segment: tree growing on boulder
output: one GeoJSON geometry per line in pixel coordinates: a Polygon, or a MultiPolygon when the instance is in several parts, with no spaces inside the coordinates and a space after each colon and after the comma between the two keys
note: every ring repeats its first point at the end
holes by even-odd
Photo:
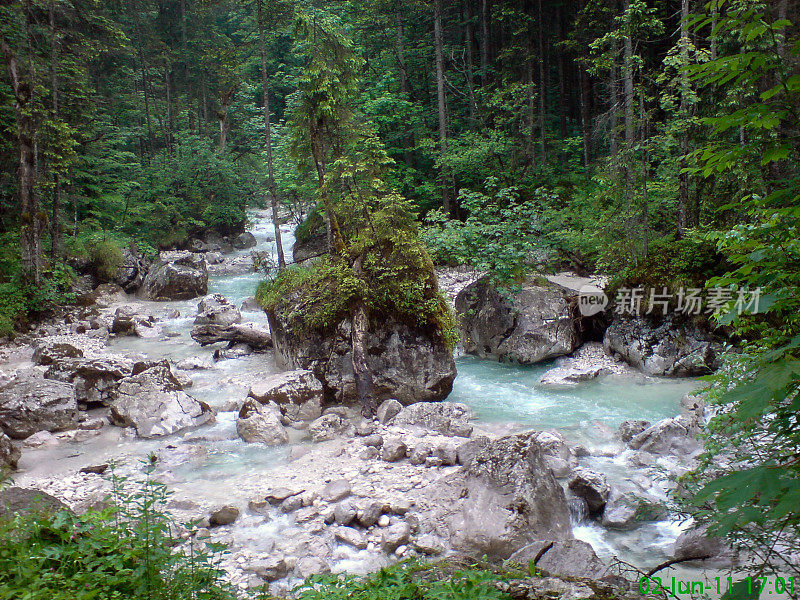
{"type": "Polygon", "coordinates": [[[328,253],[308,268],[291,268],[260,287],[256,298],[268,312],[277,310],[288,298],[300,293],[303,309],[293,314],[292,325],[300,329],[324,331],[347,319],[351,326],[352,366],[358,397],[364,414],[371,417],[376,412],[372,375],[367,357],[366,338],[372,315],[389,315],[413,325],[423,327],[452,343],[453,327],[448,307],[439,293],[433,265],[418,237],[417,227],[407,201],[385,184],[385,176],[392,163],[371,124],[360,113],[357,106],[358,72],[363,64],[336,18],[321,11],[297,12],[298,53],[306,58],[307,66],[290,110],[295,156],[302,168],[316,171],[318,200],[324,219],[328,253]]]}

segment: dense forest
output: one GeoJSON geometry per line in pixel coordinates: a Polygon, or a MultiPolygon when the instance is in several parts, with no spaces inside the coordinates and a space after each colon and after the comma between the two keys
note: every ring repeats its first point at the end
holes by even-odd
{"type": "MultiPolygon", "coordinates": [[[[226,235],[245,231],[248,207],[271,208],[275,222],[295,221],[298,239],[324,235],[329,255],[306,270],[292,272],[281,255],[278,278],[258,292],[267,308],[303,285],[310,295],[306,325],[323,327],[345,312],[363,334],[369,311],[390,312],[433,326],[452,344],[452,319],[436,288],[431,264],[468,265],[511,283],[531,272],[563,271],[610,276],[611,288],[634,284],[762,290],[759,314],[718,313],[713,323],[742,349],[710,382],[710,395],[725,408],[713,423],[706,464],[683,483],[697,495],[691,513],[715,521],[719,532],[765,549],[764,563],[781,563],[775,540],[792,547],[800,518],[800,442],[798,424],[800,369],[800,6],[788,0],[370,0],[110,0],[17,0],[0,6],[0,44],[4,63],[0,96],[0,334],[11,335],[73,296],[72,279],[82,272],[109,279],[129,247],[152,258],[161,250],[185,248],[211,229],[226,235]],[[723,467],[713,460],[723,450],[729,458],[723,467]]],[[[353,363],[360,394],[368,399],[372,382],[355,333],[353,363]]]]}

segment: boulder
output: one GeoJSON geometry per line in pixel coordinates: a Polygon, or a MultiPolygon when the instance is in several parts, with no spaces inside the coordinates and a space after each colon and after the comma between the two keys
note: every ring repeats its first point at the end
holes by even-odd
{"type": "Polygon", "coordinates": [[[727,568],[736,564],[738,560],[737,552],[719,538],[710,536],[705,527],[695,527],[680,534],[673,545],[673,558],[681,560],[694,559],[699,566],[716,568],[727,568]]]}
{"type": "Polygon", "coordinates": [[[520,290],[508,297],[493,286],[488,278],[484,277],[467,286],[456,297],[455,306],[465,352],[481,357],[524,364],[532,364],[569,354],[579,346],[581,341],[576,325],[577,320],[572,303],[559,288],[553,285],[540,285],[532,281],[523,284],[520,290]]]}
{"type": "Polygon", "coordinates": [[[254,297],[248,297],[243,300],[239,309],[244,312],[252,312],[261,311],[262,309],[261,307],[254,297]]]}
{"type": "Polygon", "coordinates": [[[334,533],[335,538],[343,543],[351,546],[357,549],[362,550],[367,547],[367,539],[365,535],[356,528],[344,526],[339,526],[334,533]]]}
{"type": "Polygon", "coordinates": [[[644,317],[628,318],[616,318],[606,331],[603,342],[605,350],[609,353],[613,353],[632,366],[649,375],[672,377],[689,377],[710,374],[718,368],[723,347],[715,341],[710,334],[691,322],[677,322],[669,316],[661,320],[652,320],[644,317]]]}
{"type": "Polygon", "coordinates": [[[475,418],[473,411],[464,404],[448,402],[421,402],[404,408],[392,419],[392,424],[398,426],[407,426],[418,427],[448,436],[470,437],[473,427],[470,421],[475,418]]]}
{"type": "Polygon", "coordinates": [[[228,326],[213,324],[200,324],[193,327],[190,334],[193,339],[203,346],[219,342],[228,342],[231,346],[244,344],[255,350],[262,350],[272,346],[272,340],[269,331],[250,323],[235,323],[228,326]]]}
{"type": "Polygon", "coordinates": [[[657,520],[666,516],[668,511],[663,502],[651,495],[635,492],[624,493],[613,488],[604,507],[601,523],[605,528],[625,530],[635,528],[640,522],[657,520]]]}
{"type": "Polygon", "coordinates": [[[610,493],[611,489],[606,480],[603,474],[583,468],[579,468],[575,470],[573,478],[569,481],[568,488],[577,496],[585,500],[590,515],[597,516],[602,512],[610,493]]]}
{"type": "Polygon", "coordinates": [[[533,432],[525,432],[489,441],[478,451],[463,472],[451,475],[455,483],[456,497],[461,496],[463,501],[454,501],[453,496],[443,495],[438,500],[449,524],[449,536],[455,550],[479,556],[485,554],[491,558],[505,559],[520,547],[542,538],[562,539],[572,537],[569,512],[564,491],[545,464],[543,451],[534,438],[533,432]]]}
{"type": "Polygon", "coordinates": [[[151,265],[151,261],[134,248],[124,250],[122,263],[118,267],[112,282],[121,287],[125,292],[132,293],[139,289],[142,285],[145,279],[151,265]]]}
{"type": "Polygon", "coordinates": [[[335,413],[328,413],[313,421],[309,426],[308,430],[312,440],[315,442],[321,442],[352,434],[354,429],[351,423],[340,415],[335,413]]]}
{"type": "Polygon", "coordinates": [[[156,325],[157,320],[152,314],[139,314],[143,307],[135,304],[127,304],[118,308],[115,312],[111,328],[111,332],[119,335],[127,336],[127,335],[145,338],[153,338],[161,335],[162,329],[156,325]]]}
{"type": "Polygon", "coordinates": [[[237,423],[237,432],[240,438],[246,442],[251,443],[256,442],[271,446],[284,444],[288,442],[288,434],[280,420],[280,413],[275,409],[263,405],[252,399],[247,399],[239,412],[237,423]]]}
{"type": "Polygon", "coordinates": [[[382,460],[388,462],[395,462],[404,458],[405,458],[407,449],[406,445],[398,436],[393,438],[389,438],[384,441],[381,447],[380,454],[382,460]]]}
{"type": "Polygon", "coordinates": [[[43,340],[35,340],[32,344],[34,351],[31,359],[34,364],[41,365],[50,365],[59,360],[66,358],[79,358],[83,357],[83,351],[79,348],[71,344],[66,342],[45,339],[43,340]]]}
{"type": "Polygon", "coordinates": [[[292,421],[312,421],[320,417],[322,413],[321,407],[323,392],[322,384],[314,376],[313,372],[306,370],[294,370],[270,376],[251,386],[248,396],[262,403],[275,402],[280,408],[282,413],[292,421]]]}
{"type": "Polygon", "coordinates": [[[245,570],[252,572],[259,576],[263,580],[269,582],[278,580],[286,576],[288,569],[285,559],[279,556],[269,556],[250,563],[245,566],[245,570]]]}
{"type": "Polygon", "coordinates": [[[198,305],[198,313],[194,321],[194,325],[215,325],[225,328],[240,322],[242,318],[240,311],[223,296],[220,294],[212,294],[203,298],[198,305]]]}
{"type": "Polygon", "coordinates": [[[57,498],[40,490],[15,487],[10,487],[0,491],[0,519],[5,519],[17,514],[35,513],[39,514],[43,513],[52,514],[63,510],[71,512],[68,506],[57,498]]]}
{"type": "MultiPolygon", "coordinates": [[[[366,336],[367,358],[373,377],[373,390],[376,403],[393,397],[406,406],[415,402],[443,400],[450,392],[457,372],[452,351],[438,335],[423,328],[399,322],[391,317],[376,317],[371,318],[366,336]]],[[[324,386],[326,402],[342,404],[357,401],[357,395],[352,365],[351,322],[347,320],[334,324],[327,333],[307,332],[292,324],[293,315],[302,310],[299,292],[285,299],[277,309],[268,313],[277,362],[284,369],[310,369],[324,386]]]]}
{"type": "Polygon", "coordinates": [[[348,496],[352,493],[352,488],[350,482],[346,479],[339,479],[333,481],[326,485],[322,492],[322,497],[325,501],[332,502],[336,502],[348,496]]]}
{"type": "Polygon", "coordinates": [[[621,423],[615,435],[616,438],[626,444],[635,436],[642,432],[651,426],[651,422],[644,420],[628,420],[621,423]]]}
{"type": "Polygon", "coordinates": [[[682,415],[677,417],[663,419],[632,437],[628,442],[630,448],[653,454],[683,457],[695,455],[702,450],[703,444],[698,437],[701,431],[696,421],[689,417],[682,415]]]}
{"type": "Polygon", "coordinates": [[[404,521],[400,521],[382,530],[381,535],[381,548],[387,553],[392,552],[402,545],[407,544],[410,539],[411,533],[411,529],[408,523],[404,521]]]}
{"type": "Polygon", "coordinates": [[[13,444],[11,440],[4,432],[0,431],[0,475],[2,475],[4,469],[15,470],[17,467],[21,454],[20,450],[13,444]]]}
{"type": "Polygon", "coordinates": [[[310,235],[304,236],[299,236],[292,248],[293,263],[299,264],[317,257],[327,254],[328,248],[325,229],[320,221],[319,227],[310,230],[310,235]]]}
{"type": "Polygon", "coordinates": [[[118,303],[122,303],[127,302],[128,298],[123,289],[115,283],[103,283],[90,292],[81,296],[78,300],[81,305],[86,306],[96,305],[101,308],[106,308],[118,303]]]}
{"type": "Polygon", "coordinates": [[[236,506],[231,505],[227,505],[215,510],[211,513],[209,520],[210,526],[223,526],[232,524],[238,519],[240,512],[236,506]]]}
{"type": "Polygon", "coordinates": [[[540,379],[540,383],[546,385],[572,385],[592,380],[597,378],[602,375],[606,374],[606,370],[602,367],[587,366],[589,367],[558,367],[551,369],[544,373],[540,379]]]}
{"type": "Polygon", "coordinates": [[[545,461],[551,469],[556,477],[561,478],[568,476],[573,468],[577,465],[577,460],[567,444],[565,439],[559,432],[552,431],[542,431],[536,435],[536,440],[541,446],[545,455],[545,461]]]}
{"type": "Polygon", "coordinates": [[[162,252],[158,259],[151,267],[145,279],[142,287],[146,296],[153,300],[186,300],[205,295],[208,288],[208,270],[205,260],[202,255],[181,251],[183,252],[162,252]]]}
{"type": "Polygon", "coordinates": [[[609,569],[596,555],[591,545],[583,541],[575,539],[539,540],[518,550],[510,557],[509,561],[526,565],[532,562],[539,568],[552,576],[587,578],[595,580],[600,579],[609,574],[609,569]]]}
{"type": "Polygon", "coordinates": [[[390,421],[403,409],[403,405],[398,401],[394,399],[388,399],[381,403],[376,412],[376,416],[381,424],[386,424],[390,421]]]}
{"type": "Polygon", "coordinates": [[[241,233],[232,240],[233,248],[240,250],[248,249],[257,246],[257,241],[254,235],[250,232],[245,231],[241,233]]]}
{"type": "Polygon", "coordinates": [[[214,411],[207,405],[197,400],[183,391],[180,383],[171,371],[169,364],[165,361],[119,381],[113,396],[110,418],[112,424],[122,427],[134,427],[139,437],[148,438],[170,434],[214,421],[214,411]]]}
{"type": "Polygon", "coordinates": [[[75,392],[75,388],[72,384],[33,376],[28,373],[18,376],[0,387],[0,429],[11,439],[24,439],[40,431],[63,431],[77,428],[78,407],[75,392]]]}
{"type": "Polygon", "coordinates": [[[112,400],[120,379],[133,375],[135,363],[131,360],[123,356],[110,355],[95,359],[65,359],[55,362],[45,373],[45,378],[74,383],[76,395],[78,402],[93,405],[108,405],[112,400]]]}

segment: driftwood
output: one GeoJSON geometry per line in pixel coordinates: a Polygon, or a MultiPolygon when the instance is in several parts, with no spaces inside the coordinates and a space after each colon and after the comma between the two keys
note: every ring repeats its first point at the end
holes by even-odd
{"type": "Polygon", "coordinates": [[[219,342],[242,343],[246,344],[255,350],[268,348],[272,346],[272,339],[270,333],[266,330],[258,328],[252,325],[236,323],[228,326],[223,326],[215,324],[203,324],[194,326],[191,331],[191,338],[203,346],[219,342]]]}

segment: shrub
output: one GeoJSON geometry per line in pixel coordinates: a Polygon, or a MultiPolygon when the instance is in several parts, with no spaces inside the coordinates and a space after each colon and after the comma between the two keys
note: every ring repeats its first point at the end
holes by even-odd
{"type": "Polygon", "coordinates": [[[177,526],[163,510],[168,493],[163,485],[148,476],[132,489],[124,479],[115,478],[108,508],[77,515],[67,511],[49,513],[37,511],[0,521],[0,598],[35,600],[197,600],[233,600],[238,596],[222,580],[218,560],[224,547],[212,544],[201,545],[191,538],[183,543],[176,535],[177,526]]]}
{"type": "Polygon", "coordinates": [[[124,259],[122,250],[118,244],[112,239],[104,239],[95,242],[89,246],[89,253],[95,273],[100,280],[107,282],[113,280],[124,259]]]}

